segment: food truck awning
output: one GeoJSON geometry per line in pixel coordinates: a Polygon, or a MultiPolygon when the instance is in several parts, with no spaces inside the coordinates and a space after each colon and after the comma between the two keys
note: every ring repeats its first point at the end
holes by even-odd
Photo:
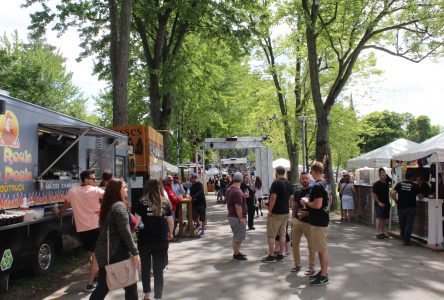
{"type": "Polygon", "coordinates": [[[418,144],[403,138],[394,141],[386,145],[361,155],[355,158],[348,160],[347,163],[349,169],[354,169],[366,167],[374,168],[385,167],[389,167],[391,159],[394,155],[410,149],[418,144]]]}
{"type": "Polygon", "coordinates": [[[392,158],[395,160],[406,161],[411,161],[420,159],[430,157],[429,162],[432,162],[437,160],[440,162],[444,162],[444,132],[437,135],[400,153],[395,154],[392,158]]]}
{"type": "Polygon", "coordinates": [[[82,135],[91,136],[115,138],[122,138],[126,136],[116,131],[106,129],[93,126],[84,126],[72,125],[50,124],[42,123],[39,124],[40,128],[46,128],[50,130],[58,131],[64,133],[66,133],[78,136],[82,135]]]}

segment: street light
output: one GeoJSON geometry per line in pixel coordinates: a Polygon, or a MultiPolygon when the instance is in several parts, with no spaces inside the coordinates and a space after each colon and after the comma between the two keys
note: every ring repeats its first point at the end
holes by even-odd
{"type": "Polygon", "coordinates": [[[301,123],[301,127],[302,145],[302,153],[303,167],[303,171],[306,172],[306,165],[305,160],[306,162],[305,153],[305,148],[306,150],[305,141],[305,133],[304,126],[305,128],[305,123],[308,118],[307,116],[301,115],[302,116],[298,116],[298,119],[301,123]]]}

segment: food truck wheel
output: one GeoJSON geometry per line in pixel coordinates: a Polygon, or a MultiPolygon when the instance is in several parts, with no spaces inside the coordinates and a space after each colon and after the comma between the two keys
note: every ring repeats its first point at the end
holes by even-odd
{"type": "Polygon", "coordinates": [[[0,296],[2,293],[6,293],[8,291],[9,277],[9,273],[5,273],[7,274],[0,275],[0,296]]]}
{"type": "Polygon", "coordinates": [[[34,270],[36,274],[44,274],[48,272],[52,267],[54,263],[55,256],[54,245],[53,241],[49,239],[45,239],[39,246],[36,253],[34,257],[34,270]]]}

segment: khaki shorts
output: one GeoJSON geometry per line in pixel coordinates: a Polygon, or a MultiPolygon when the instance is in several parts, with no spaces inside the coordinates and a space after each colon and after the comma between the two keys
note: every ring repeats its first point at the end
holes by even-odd
{"type": "Polygon", "coordinates": [[[286,227],[288,219],[288,214],[273,214],[267,218],[267,238],[271,238],[275,239],[276,235],[282,236],[286,236],[286,227]]]}
{"type": "Polygon", "coordinates": [[[327,242],[327,227],[320,227],[311,225],[311,231],[310,238],[311,242],[312,250],[316,252],[320,252],[328,249],[327,242]]]}

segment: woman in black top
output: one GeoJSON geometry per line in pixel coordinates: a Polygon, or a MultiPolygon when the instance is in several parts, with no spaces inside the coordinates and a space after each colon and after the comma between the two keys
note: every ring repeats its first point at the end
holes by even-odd
{"type": "MultiPolygon", "coordinates": [[[[129,226],[129,219],[128,204],[126,200],[127,194],[127,186],[123,180],[115,179],[111,179],[107,185],[101,206],[99,220],[100,232],[95,249],[95,255],[99,268],[97,288],[92,293],[90,299],[104,299],[109,291],[106,280],[106,271],[104,266],[108,264],[107,241],[109,228],[109,263],[115,263],[129,258],[131,254],[133,263],[137,269],[140,265],[140,260],[137,249],[133,241],[129,226]]],[[[131,300],[138,299],[137,290],[137,282],[125,288],[125,300],[131,300]]]]}
{"type": "Polygon", "coordinates": [[[144,299],[150,299],[149,296],[151,289],[150,275],[151,271],[151,258],[153,263],[154,285],[154,299],[162,299],[163,283],[163,272],[165,265],[168,247],[168,241],[172,239],[174,223],[172,216],[171,207],[167,199],[163,198],[163,187],[161,182],[156,179],[149,179],[145,185],[142,198],[135,204],[135,209],[136,215],[141,221],[138,232],[138,248],[141,254],[142,270],[142,277],[143,291],[145,294],[144,299]]]}

